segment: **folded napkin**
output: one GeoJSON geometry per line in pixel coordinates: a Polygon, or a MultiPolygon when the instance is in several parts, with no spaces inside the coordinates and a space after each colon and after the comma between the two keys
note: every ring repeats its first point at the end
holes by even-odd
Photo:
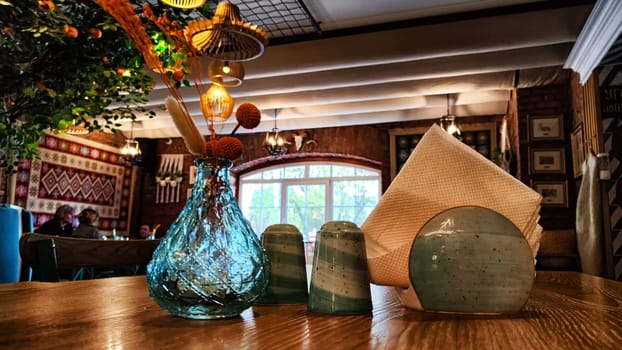
{"type": "Polygon", "coordinates": [[[538,249],[542,229],[538,224],[541,196],[477,152],[444,131],[435,124],[425,134],[361,228],[365,235],[371,282],[376,284],[407,288],[409,284],[409,257],[412,245],[421,228],[433,217],[443,211],[459,206],[479,206],[493,210],[507,217],[524,235],[535,257],[538,249]]]}

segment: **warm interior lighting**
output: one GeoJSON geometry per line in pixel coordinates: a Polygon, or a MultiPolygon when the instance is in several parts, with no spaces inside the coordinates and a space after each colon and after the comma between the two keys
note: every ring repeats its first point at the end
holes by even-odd
{"type": "Polygon", "coordinates": [[[201,95],[201,108],[204,116],[208,121],[219,122],[225,121],[231,116],[234,105],[234,100],[223,86],[217,84],[213,84],[206,92],[201,95]]]}
{"type": "Polygon", "coordinates": [[[225,61],[222,70],[223,73],[228,74],[231,72],[231,67],[229,66],[227,61],[225,61]]]}
{"type": "Polygon", "coordinates": [[[167,5],[178,8],[185,9],[191,9],[196,8],[202,6],[207,1],[205,0],[161,0],[161,2],[167,5]]]}
{"type": "Polygon", "coordinates": [[[76,135],[83,135],[89,133],[89,130],[81,124],[76,125],[76,121],[74,118],[73,123],[73,125],[69,126],[65,129],[67,134],[76,135]]]}
{"type": "Polygon", "coordinates": [[[122,155],[126,156],[135,157],[141,155],[141,149],[140,149],[138,141],[137,141],[133,139],[125,139],[125,144],[121,151],[122,155]]]}
{"type": "Polygon", "coordinates": [[[452,135],[457,137],[461,135],[461,132],[455,121],[456,117],[450,113],[450,108],[449,95],[446,95],[447,114],[440,118],[440,127],[448,133],[452,135]]]}
{"type": "Polygon", "coordinates": [[[212,60],[208,67],[208,75],[212,82],[219,85],[227,87],[235,87],[241,85],[243,81],[245,73],[243,65],[239,62],[233,62],[216,60],[212,60]]]}
{"type": "Polygon", "coordinates": [[[222,1],[217,6],[214,16],[210,19],[204,18],[193,21],[185,28],[186,37],[190,38],[191,44],[195,48],[203,55],[216,59],[226,61],[245,61],[254,59],[260,56],[264,50],[264,46],[268,44],[268,40],[267,33],[262,29],[250,23],[246,23],[242,20],[237,6],[227,1],[222,1]]]}
{"type": "Polygon", "coordinates": [[[286,154],[288,150],[287,146],[283,138],[279,134],[279,130],[277,127],[277,112],[275,108],[274,119],[274,127],[271,131],[267,133],[265,142],[264,143],[264,147],[271,156],[280,156],[286,154]]]}
{"type": "MultiPolygon", "coordinates": [[[[94,0],[119,23],[144,58],[146,65],[160,75],[170,94],[179,107],[178,120],[187,126],[197,143],[204,144],[205,140],[201,136],[199,141],[196,135],[200,134],[196,129],[184,97],[180,92],[181,80],[189,73],[200,96],[201,109],[208,122],[208,130],[215,137],[214,122],[226,121],[232,113],[234,100],[222,85],[238,86],[242,82],[244,69],[241,65],[236,68],[235,62],[255,59],[263,54],[264,48],[268,43],[267,32],[253,24],[242,22],[238,7],[227,1],[219,2],[214,15],[211,19],[192,15],[195,19],[184,28],[176,21],[171,21],[165,12],[157,17],[147,1],[140,7],[135,6],[128,0],[94,0]],[[223,77],[215,77],[209,89],[205,91],[209,86],[203,78],[206,71],[204,64],[205,60],[201,56],[222,61],[221,73],[223,77]],[[164,36],[152,37],[146,30],[154,25],[164,36]],[[167,48],[165,57],[155,46],[167,48]],[[164,59],[175,57],[175,62],[170,62],[164,59]],[[140,14],[135,13],[138,8],[142,9],[140,14]],[[177,58],[178,53],[184,57],[177,58]]],[[[167,4],[178,7],[187,5],[194,0],[168,0],[167,4]]]]}
{"type": "Polygon", "coordinates": [[[125,144],[121,150],[121,154],[124,156],[128,157],[130,161],[132,161],[137,157],[138,157],[142,154],[138,141],[136,141],[133,137],[133,131],[134,121],[132,121],[131,126],[130,138],[125,140],[125,144]]]}

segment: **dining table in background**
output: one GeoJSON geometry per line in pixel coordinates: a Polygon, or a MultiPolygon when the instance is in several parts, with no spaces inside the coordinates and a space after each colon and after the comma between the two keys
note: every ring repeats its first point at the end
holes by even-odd
{"type": "Polygon", "coordinates": [[[422,312],[409,309],[401,305],[393,288],[372,285],[373,312],[368,315],[339,316],[308,312],[306,305],[257,305],[244,311],[239,317],[215,320],[193,320],[172,316],[161,309],[149,298],[145,276],[122,277],[57,283],[27,282],[0,285],[0,349],[272,349],[547,349],[622,349],[622,283],[576,272],[538,271],[535,284],[527,304],[518,315],[466,315],[422,312]]]}

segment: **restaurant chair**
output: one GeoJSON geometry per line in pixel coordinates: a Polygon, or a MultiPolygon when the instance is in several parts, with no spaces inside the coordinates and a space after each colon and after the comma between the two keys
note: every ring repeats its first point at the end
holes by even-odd
{"type": "Polygon", "coordinates": [[[558,230],[543,230],[540,245],[536,259],[537,262],[536,269],[541,270],[555,270],[580,271],[580,263],[578,254],[576,233],[574,229],[562,229],[558,230]]]}
{"type": "MultiPolygon", "coordinates": [[[[84,272],[84,268],[95,269],[101,268],[110,269],[125,267],[145,266],[151,259],[153,252],[159,243],[159,240],[106,240],[66,237],[55,236],[33,233],[25,233],[20,240],[20,253],[24,265],[33,267],[33,274],[39,281],[54,282],[61,281],[59,271],[67,269],[84,272]]],[[[97,277],[91,273],[90,278],[97,277]]]]}

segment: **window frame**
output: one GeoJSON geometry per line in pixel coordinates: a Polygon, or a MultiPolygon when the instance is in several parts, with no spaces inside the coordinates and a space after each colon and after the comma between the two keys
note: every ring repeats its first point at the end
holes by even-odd
{"type": "MultiPolygon", "coordinates": [[[[335,160],[307,160],[303,161],[275,164],[271,164],[264,167],[256,168],[236,176],[237,198],[241,208],[242,206],[243,197],[242,188],[243,184],[256,184],[279,183],[281,187],[280,210],[279,218],[280,223],[284,223],[287,217],[287,190],[289,186],[304,185],[321,184],[325,186],[325,221],[330,220],[333,216],[333,194],[335,182],[373,180],[377,181],[377,185],[378,201],[382,195],[382,169],[366,165],[335,160]],[[315,165],[343,166],[358,169],[362,169],[374,173],[371,175],[358,175],[337,177],[333,177],[331,167],[331,177],[309,177],[311,172],[310,168],[315,165]],[[245,178],[276,169],[282,169],[284,175],[285,168],[294,166],[304,166],[304,178],[293,178],[289,179],[282,177],[279,179],[247,179],[245,178]]],[[[259,236],[262,232],[256,232],[259,236]]]]}

